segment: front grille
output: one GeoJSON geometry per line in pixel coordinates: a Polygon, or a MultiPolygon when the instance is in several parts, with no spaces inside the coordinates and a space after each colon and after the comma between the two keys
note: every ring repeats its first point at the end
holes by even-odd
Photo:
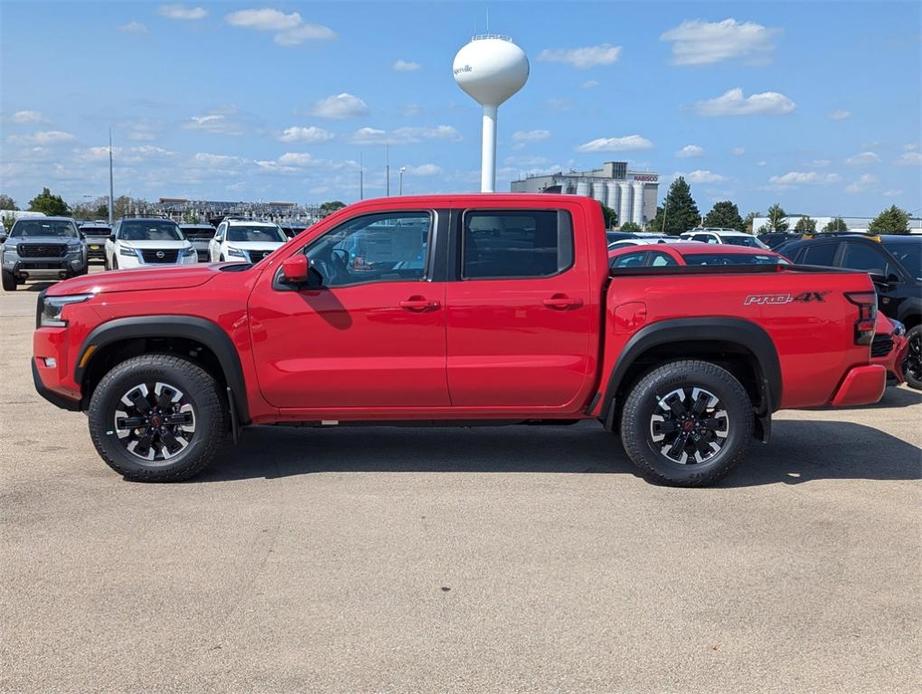
{"type": "Polygon", "coordinates": [[[889,335],[876,335],[872,341],[871,350],[871,354],[872,358],[884,357],[890,353],[893,347],[893,338],[889,335]]]}
{"type": "Polygon", "coordinates": [[[145,249],[141,251],[143,259],[145,263],[176,263],[179,251],[177,249],[167,250],[145,249]]]}
{"type": "Polygon", "coordinates": [[[19,244],[17,250],[19,256],[23,258],[48,258],[65,257],[67,250],[67,244],[19,244]]]}
{"type": "Polygon", "coordinates": [[[86,238],[108,238],[110,235],[110,231],[106,229],[99,230],[81,230],[86,238]]]}
{"type": "Polygon", "coordinates": [[[252,263],[256,263],[260,261],[273,251],[252,250],[254,251],[249,251],[249,256],[252,263]]]}
{"type": "Polygon", "coordinates": [[[183,233],[186,238],[190,240],[209,240],[214,237],[216,231],[203,230],[199,231],[195,230],[189,230],[183,229],[183,233]]]}

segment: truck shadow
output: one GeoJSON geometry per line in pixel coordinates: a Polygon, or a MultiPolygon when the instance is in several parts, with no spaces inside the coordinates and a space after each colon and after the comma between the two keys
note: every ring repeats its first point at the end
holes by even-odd
{"type": "MultiPolygon", "coordinates": [[[[284,427],[256,427],[244,430],[239,446],[230,449],[193,483],[227,481],[260,478],[270,479],[316,473],[406,472],[517,473],[578,473],[639,475],[621,448],[619,440],[592,421],[572,426],[528,426],[464,428],[408,428],[390,427],[299,429],[284,427]]],[[[722,487],[744,487],[776,483],[795,484],[824,479],[910,480],[922,477],[922,451],[909,443],[868,426],[846,422],[781,420],[775,423],[772,444],[753,443],[746,460],[717,486],[722,487]]]]}

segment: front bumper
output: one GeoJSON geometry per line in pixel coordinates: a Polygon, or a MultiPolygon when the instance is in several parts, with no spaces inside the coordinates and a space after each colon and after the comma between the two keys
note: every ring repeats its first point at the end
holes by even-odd
{"type": "Polygon", "coordinates": [[[854,367],[849,370],[836,392],[831,402],[832,406],[837,407],[873,404],[880,400],[886,390],[887,369],[879,364],[871,364],[866,366],[854,367]]]}
{"type": "Polygon", "coordinates": [[[60,408],[71,411],[81,411],[81,401],[67,396],[51,389],[45,386],[42,380],[38,366],[38,359],[32,356],[31,361],[32,374],[34,385],[39,395],[49,402],[60,408]]]}
{"type": "Polygon", "coordinates": [[[81,274],[86,268],[86,263],[83,257],[30,258],[26,259],[18,258],[12,262],[7,261],[5,256],[3,264],[3,269],[13,274],[17,279],[60,278],[71,277],[81,274]]]}

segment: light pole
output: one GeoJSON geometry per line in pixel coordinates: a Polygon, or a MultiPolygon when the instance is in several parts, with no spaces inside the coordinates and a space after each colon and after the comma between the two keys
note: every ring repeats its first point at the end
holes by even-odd
{"type": "Polygon", "coordinates": [[[406,170],[406,166],[401,166],[399,170],[399,176],[398,195],[402,196],[403,192],[403,184],[404,174],[406,170]]]}

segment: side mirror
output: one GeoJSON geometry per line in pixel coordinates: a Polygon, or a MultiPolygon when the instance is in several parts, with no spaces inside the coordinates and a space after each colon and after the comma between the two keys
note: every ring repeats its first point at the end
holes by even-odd
{"type": "Polygon", "coordinates": [[[302,285],[307,283],[310,275],[310,265],[309,260],[306,255],[299,253],[284,260],[282,264],[282,275],[286,284],[297,286],[302,285]]]}
{"type": "Polygon", "coordinates": [[[109,237],[107,238],[111,241],[115,242],[116,240],[116,238],[114,233],[110,233],[109,237]]]}
{"type": "Polygon", "coordinates": [[[0,244],[5,243],[6,239],[7,241],[7,237],[6,233],[4,233],[0,232],[0,244]]]}

